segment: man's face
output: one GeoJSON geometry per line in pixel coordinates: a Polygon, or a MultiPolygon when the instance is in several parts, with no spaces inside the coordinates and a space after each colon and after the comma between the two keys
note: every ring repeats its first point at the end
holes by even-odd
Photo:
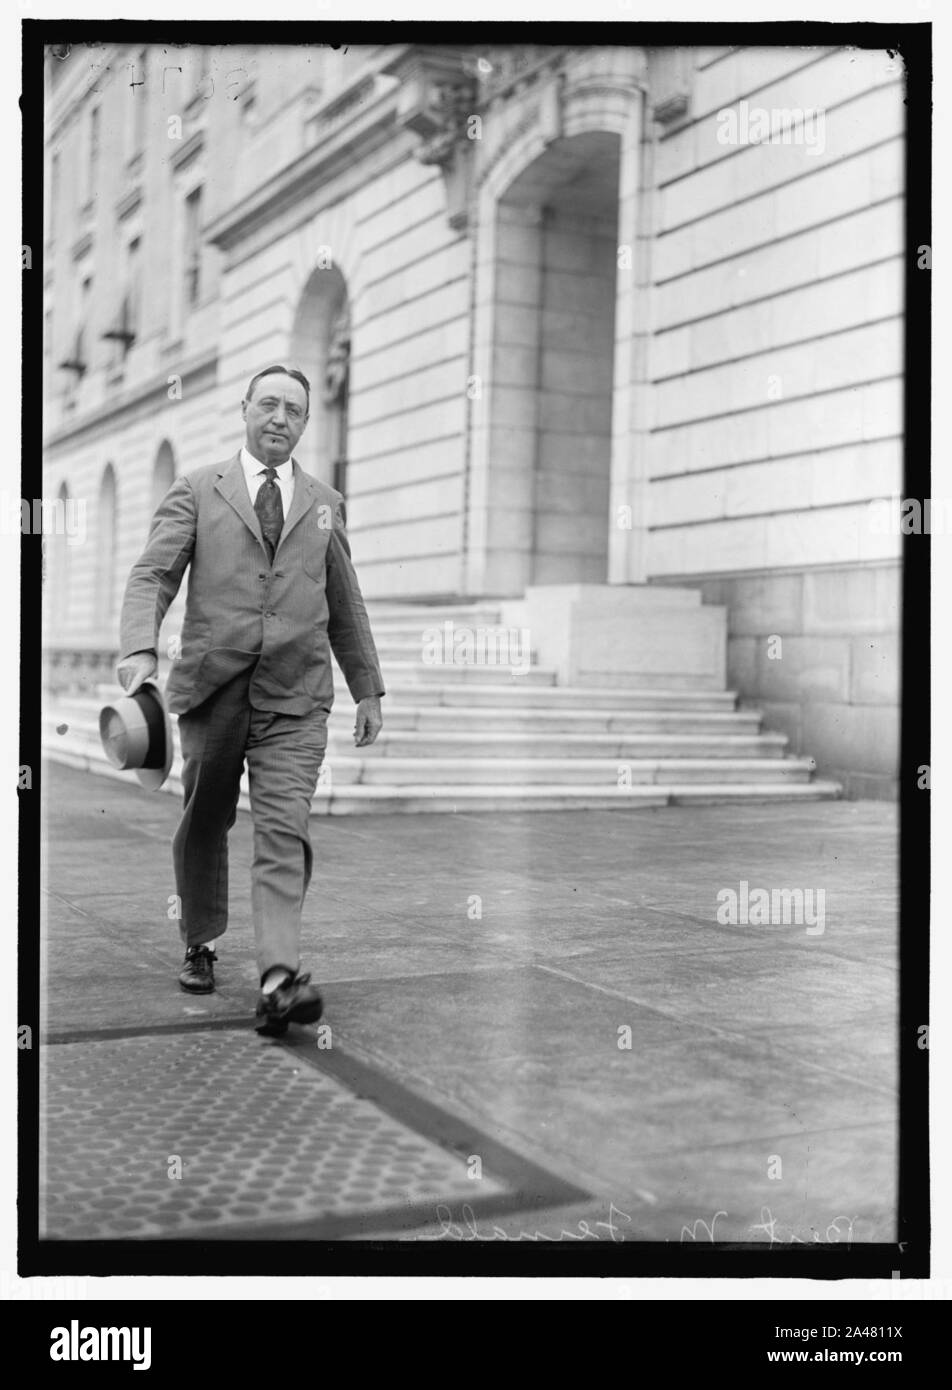
{"type": "Polygon", "coordinates": [[[275,466],[288,459],[301,436],[308,420],[306,390],[297,380],[285,374],[277,373],[264,377],[255,383],[251,397],[242,402],[242,413],[246,426],[246,446],[250,453],[265,463],[275,466]]]}

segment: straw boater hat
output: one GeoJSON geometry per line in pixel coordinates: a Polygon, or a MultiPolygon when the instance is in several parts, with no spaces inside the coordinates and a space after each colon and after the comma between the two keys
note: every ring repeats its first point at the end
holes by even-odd
{"type": "Polygon", "coordinates": [[[120,770],[134,770],[139,781],[145,788],[152,790],[160,788],[167,778],[171,766],[173,746],[170,718],[160,691],[153,682],[146,682],[131,696],[124,696],[101,710],[99,720],[100,735],[104,752],[111,763],[120,770]]]}

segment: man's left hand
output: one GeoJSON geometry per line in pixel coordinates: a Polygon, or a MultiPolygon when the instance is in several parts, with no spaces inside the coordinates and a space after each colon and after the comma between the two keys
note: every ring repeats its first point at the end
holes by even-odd
{"type": "Polygon", "coordinates": [[[383,722],[379,696],[373,696],[362,699],[357,706],[354,736],[356,748],[366,746],[374,743],[382,727],[383,722]]]}

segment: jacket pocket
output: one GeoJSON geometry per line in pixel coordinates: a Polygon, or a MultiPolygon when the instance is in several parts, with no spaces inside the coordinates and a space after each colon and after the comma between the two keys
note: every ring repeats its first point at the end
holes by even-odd
{"type": "Polygon", "coordinates": [[[205,619],[185,619],[180,637],[180,652],[173,662],[172,671],[182,670],[194,673],[201,664],[210,646],[211,636],[210,623],[205,619]]]}

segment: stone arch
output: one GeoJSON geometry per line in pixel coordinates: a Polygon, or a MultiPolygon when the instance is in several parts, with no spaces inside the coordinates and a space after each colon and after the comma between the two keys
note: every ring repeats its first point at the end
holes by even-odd
{"type": "Polygon", "coordinates": [[[291,360],[305,372],[311,385],[309,423],[294,453],[306,471],[344,492],[346,488],[347,436],[350,352],[350,297],[343,273],[335,264],[327,267],[318,265],[311,273],[298,300],[291,335],[291,360]]]}
{"type": "MultiPolygon", "coordinates": [[[[581,134],[607,132],[623,137],[630,132],[632,117],[640,108],[641,93],[636,81],[620,73],[613,75],[606,73],[596,76],[581,77],[573,82],[569,77],[563,90],[561,101],[558,138],[570,138],[581,134]]],[[[480,200],[497,200],[522,172],[544,153],[553,142],[553,133],[541,129],[537,121],[513,139],[506,141],[502,154],[485,173],[480,186],[480,200]]]]}
{"type": "Polygon", "coordinates": [[[529,584],[607,583],[608,565],[620,137],[614,132],[599,130],[554,139],[507,184],[495,199],[494,249],[497,272],[492,292],[495,319],[486,418],[490,449],[485,532],[488,568],[498,592],[522,593],[529,584]]]}
{"type": "Polygon", "coordinates": [[[115,611],[116,587],[117,514],[117,482],[115,467],[109,461],[102,472],[97,500],[96,523],[97,540],[96,563],[95,612],[97,626],[104,629],[111,629],[115,611]]]}
{"type": "MultiPolygon", "coordinates": [[[[68,627],[70,614],[71,578],[71,548],[64,524],[62,528],[56,527],[48,538],[50,557],[49,624],[54,633],[63,635],[68,627]]],[[[64,480],[60,486],[57,495],[57,512],[65,518],[70,497],[68,485],[64,480]]]]}
{"type": "Polygon", "coordinates": [[[349,335],[348,368],[355,355],[354,345],[359,339],[359,319],[363,270],[360,240],[351,200],[346,199],[321,211],[298,229],[293,244],[290,300],[294,307],[289,335],[288,365],[299,365],[312,384],[310,420],[295,453],[305,470],[336,487],[335,477],[346,487],[347,396],[349,387],[349,368],[341,384],[341,340],[349,335]],[[327,393],[325,378],[329,354],[335,361],[333,375],[338,387],[343,383],[344,399],[324,400],[327,393]],[[329,352],[336,339],[336,351],[329,352]]]}
{"type": "Polygon", "coordinates": [[[352,304],[359,302],[363,280],[363,272],[359,235],[350,202],[344,201],[319,212],[298,230],[293,241],[292,266],[291,303],[298,305],[315,270],[319,266],[327,269],[336,268],[345,279],[352,304]]]}
{"type": "MultiPolygon", "coordinates": [[[[151,492],[147,526],[151,525],[152,517],[179,473],[179,456],[176,444],[166,435],[160,442],[154,458],[150,482],[151,492]]],[[[160,649],[165,653],[169,652],[168,638],[179,632],[184,615],[187,588],[183,585],[169,607],[161,628],[160,649]]]]}
{"type": "MultiPolygon", "coordinates": [[[[508,111],[513,136],[501,135],[495,147],[501,152],[478,176],[475,232],[477,243],[472,371],[483,389],[485,405],[473,407],[463,590],[467,594],[518,594],[530,583],[569,581],[587,576],[595,582],[641,579],[645,510],[637,504],[644,491],[645,449],[635,447],[633,343],[637,297],[634,273],[622,276],[615,265],[613,345],[607,452],[599,462],[599,506],[603,508],[603,555],[580,559],[577,575],[558,573],[557,542],[550,549],[551,564],[536,565],[538,522],[536,500],[527,493],[533,468],[522,458],[508,477],[498,467],[500,387],[506,406],[515,408],[514,427],[531,428],[532,411],[527,400],[505,399],[507,355],[498,351],[507,306],[500,302],[499,283],[514,271],[503,269],[499,213],[525,176],[581,137],[604,136],[614,140],[619,150],[616,192],[615,257],[624,243],[634,247],[643,104],[640,52],[609,50],[562,74],[557,119],[542,121],[528,109],[508,111]],[[500,503],[514,478],[522,489],[523,505],[532,515],[515,524],[501,512],[500,503]],[[619,504],[630,504],[638,519],[634,529],[623,534],[609,522],[619,504]]],[[[596,528],[587,522],[594,541],[596,528]]],[[[530,243],[533,232],[523,229],[530,243]]]]}
{"type": "Polygon", "coordinates": [[[175,480],[177,472],[175,452],[169,440],[164,437],[159,446],[153,464],[151,484],[151,496],[150,519],[175,480]]]}

